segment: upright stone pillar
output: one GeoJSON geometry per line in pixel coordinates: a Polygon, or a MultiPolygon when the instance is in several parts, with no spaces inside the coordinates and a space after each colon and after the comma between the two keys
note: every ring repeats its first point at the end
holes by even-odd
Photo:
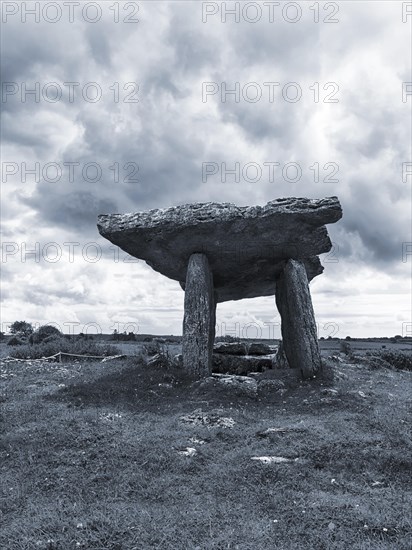
{"type": "Polygon", "coordinates": [[[216,306],[214,297],[213,278],[206,255],[199,253],[195,253],[190,256],[187,270],[185,290],[182,352],[183,358],[183,367],[187,373],[197,378],[210,376],[212,368],[212,357],[215,332],[215,316],[216,306]]]}
{"type": "Polygon", "coordinates": [[[276,281],[276,302],[281,318],[281,330],[285,353],[291,368],[298,369],[304,378],[310,378],[316,375],[321,367],[321,360],[314,314],[306,271],[304,264],[300,261],[289,259],[281,275],[276,281]]]}

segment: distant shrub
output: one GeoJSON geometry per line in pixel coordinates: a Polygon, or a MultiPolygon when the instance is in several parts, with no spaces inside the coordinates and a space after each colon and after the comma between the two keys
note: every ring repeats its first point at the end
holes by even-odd
{"type": "Polygon", "coordinates": [[[412,371],[412,354],[399,351],[394,351],[386,350],[380,353],[380,357],[388,363],[393,367],[400,370],[407,370],[412,371]]]}
{"type": "Polygon", "coordinates": [[[172,367],[173,363],[168,353],[162,352],[161,352],[150,357],[147,362],[148,366],[153,367],[167,369],[172,367]]]}
{"type": "Polygon", "coordinates": [[[158,354],[161,354],[165,352],[164,347],[159,343],[160,342],[156,340],[151,342],[144,345],[143,350],[148,356],[154,356],[158,354]]]}
{"type": "Polygon", "coordinates": [[[64,337],[63,335],[50,335],[43,339],[41,343],[49,343],[64,337]]]}
{"type": "Polygon", "coordinates": [[[25,341],[17,336],[12,336],[7,343],[7,345],[12,346],[21,346],[27,343],[25,341]]]}
{"type": "Polygon", "coordinates": [[[351,344],[347,341],[341,341],[340,344],[340,352],[350,356],[352,355],[352,349],[351,344]]]}
{"type": "Polygon", "coordinates": [[[45,341],[51,337],[57,338],[62,337],[62,333],[55,327],[51,325],[42,325],[32,334],[30,335],[29,342],[32,344],[39,344],[45,341]]]}
{"type": "Polygon", "coordinates": [[[224,335],[226,336],[222,336],[215,338],[216,343],[217,342],[221,342],[234,343],[239,341],[239,338],[236,338],[230,335],[224,335]]]}
{"type": "Polygon", "coordinates": [[[372,352],[367,353],[368,361],[370,368],[394,368],[399,370],[403,370],[412,371],[412,354],[400,351],[382,350],[384,351],[372,352]]]}
{"type": "Polygon", "coordinates": [[[86,340],[93,340],[94,338],[95,337],[91,334],[89,334],[79,333],[78,337],[83,339],[86,340]]]}
{"type": "Polygon", "coordinates": [[[135,341],[136,339],[136,335],[132,332],[127,333],[125,330],[123,333],[120,333],[115,329],[112,336],[112,339],[116,341],[135,341]]]}
{"type": "Polygon", "coordinates": [[[10,332],[15,335],[28,336],[33,332],[33,329],[32,324],[25,321],[16,321],[11,324],[10,328],[10,332]]]}
{"type": "Polygon", "coordinates": [[[19,346],[19,348],[14,350],[9,354],[13,357],[24,359],[35,359],[52,356],[59,352],[69,353],[79,355],[86,355],[107,356],[120,354],[120,350],[114,346],[110,345],[100,345],[92,341],[77,339],[79,340],[70,340],[64,337],[56,337],[50,336],[42,342],[37,344],[19,346]]]}

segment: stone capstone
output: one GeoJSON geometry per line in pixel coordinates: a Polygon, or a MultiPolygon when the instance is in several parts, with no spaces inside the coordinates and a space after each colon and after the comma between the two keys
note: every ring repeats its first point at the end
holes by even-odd
{"type": "Polygon", "coordinates": [[[324,270],[317,255],[329,251],[332,245],[324,224],[337,222],[343,214],[337,196],[317,200],[302,198],[284,198],[271,201],[264,206],[239,207],[230,203],[198,203],[129,214],[107,214],[98,216],[98,227],[100,234],[135,258],[142,259],[155,270],[170,278],[180,282],[182,289],[186,287],[188,265],[191,255],[197,253],[206,255],[213,277],[216,302],[271,295],[275,295],[276,279],[283,270],[289,258],[302,260],[309,281],[324,270]]]}

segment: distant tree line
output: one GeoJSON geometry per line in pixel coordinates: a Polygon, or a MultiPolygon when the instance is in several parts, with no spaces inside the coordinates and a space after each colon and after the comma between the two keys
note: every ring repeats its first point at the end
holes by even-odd
{"type": "Polygon", "coordinates": [[[132,332],[127,333],[125,330],[122,334],[115,329],[112,336],[112,339],[116,341],[135,341],[136,339],[136,335],[132,332]]]}
{"type": "MultiPolygon", "coordinates": [[[[57,338],[88,340],[93,340],[93,335],[90,335],[81,333],[78,335],[65,335],[57,328],[55,326],[46,324],[41,326],[35,330],[31,323],[24,321],[16,321],[11,324],[10,329],[11,337],[8,341],[7,344],[12,346],[30,344],[30,345],[46,343],[57,338]]],[[[0,334],[0,339],[4,339],[5,335],[3,331],[0,334]]]]}

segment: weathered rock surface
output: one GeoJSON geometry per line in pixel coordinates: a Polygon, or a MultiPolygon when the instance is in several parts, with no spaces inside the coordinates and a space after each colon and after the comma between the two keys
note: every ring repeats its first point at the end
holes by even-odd
{"type": "Polygon", "coordinates": [[[277,347],[272,347],[264,343],[253,343],[249,344],[245,342],[220,342],[215,344],[213,349],[214,353],[234,355],[241,355],[239,356],[248,355],[256,356],[265,355],[270,355],[276,352],[277,347]]]}
{"type": "MultiPolygon", "coordinates": [[[[180,417],[179,419],[181,423],[196,426],[205,426],[208,428],[233,428],[235,421],[230,417],[225,417],[221,416],[221,409],[213,410],[209,412],[203,412],[200,408],[191,413],[180,417]]],[[[206,378],[195,383],[199,388],[206,387],[211,379],[211,378],[206,378]]]]}
{"type": "Polygon", "coordinates": [[[247,347],[245,343],[239,342],[231,343],[223,342],[219,342],[214,345],[213,351],[214,353],[223,354],[238,355],[242,356],[247,354],[247,347]]]}
{"type": "Polygon", "coordinates": [[[277,369],[280,369],[289,368],[289,364],[286,356],[284,348],[283,341],[280,341],[279,344],[274,360],[275,365],[277,369]]]}
{"type": "Polygon", "coordinates": [[[281,316],[281,329],[285,354],[291,368],[299,370],[304,378],[309,378],[315,376],[321,368],[321,359],[317,336],[317,330],[305,267],[302,262],[294,260],[288,260],[284,270],[276,282],[276,303],[281,316]]]}
{"type": "Polygon", "coordinates": [[[181,368],[183,365],[183,355],[181,354],[175,354],[172,360],[173,364],[173,365],[179,368],[181,368]]]}
{"type": "Polygon", "coordinates": [[[302,260],[309,280],[324,271],[317,256],[332,249],[325,225],[339,220],[343,214],[337,196],[323,199],[288,198],[272,200],[264,206],[239,207],[229,203],[191,204],[137,213],[100,215],[98,219],[98,229],[103,236],[133,256],[144,260],[155,270],[170,278],[180,282],[185,289],[187,267],[192,253],[203,253],[207,256],[214,281],[215,297],[217,302],[260,296],[269,296],[275,293],[276,280],[290,258],[302,260]]]}
{"type": "Polygon", "coordinates": [[[274,355],[260,356],[254,356],[246,355],[242,356],[221,354],[214,353],[212,360],[212,371],[218,373],[224,373],[238,375],[245,375],[251,372],[260,372],[274,368],[274,355]]]}
{"type": "Polygon", "coordinates": [[[272,379],[265,379],[263,380],[259,380],[258,385],[258,391],[259,395],[267,395],[274,394],[278,392],[282,394],[286,391],[284,382],[280,380],[272,379]]]}
{"type": "Polygon", "coordinates": [[[245,396],[255,399],[257,398],[258,385],[256,380],[253,379],[246,376],[231,375],[225,374],[213,374],[212,376],[204,379],[199,383],[198,388],[202,390],[212,391],[218,389],[228,390],[232,395],[245,396]]]}
{"type": "Polygon", "coordinates": [[[248,350],[248,355],[260,356],[261,355],[268,355],[273,354],[276,349],[264,343],[253,343],[249,345],[248,350]]]}
{"type": "Polygon", "coordinates": [[[219,374],[215,374],[211,376],[216,379],[218,383],[230,388],[239,394],[243,394],[255,398],[257,395],[257,381],[251,378],[244,376],[239,376],[219,374]]]}
{"type": "Polygon", "coordinates": [[[213,372],[220,373],[227,373],[237,375],[246,375],[252,372],[261,372],[275,367],[275,353],[276,349],[264,343],[256,343],[248,344],[244,342],[238,342],[230,343],[222,342],[215,345],[213,349],[212,368],[213,372]]]}
{"type": "Polygon", "coordinates": [[[187,272],[184,312],[182,347],[183,367],[186,372],[198,378],[210,375],[212,368],[212,356],[215,331],[215,317],[216,305],[214,301],[213,284],[213,277],[210,270],[207,257],[203,254],[194,254],[190,257],[187,272]]]}

